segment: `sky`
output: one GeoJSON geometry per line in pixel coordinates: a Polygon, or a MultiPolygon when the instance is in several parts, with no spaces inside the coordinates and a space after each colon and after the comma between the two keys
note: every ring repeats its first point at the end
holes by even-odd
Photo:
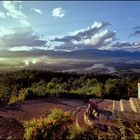
{"type": "MultiPolygon", "coordinates": [[[[116,2],[112,1],[72,1],[21,1],[0,1],[0,50],[10,52],[26,51],[43,50],[65,51],[69,52],[72,51],[88,49],[109,50],[113,51],[120,50],[129,51],[133,52],[136,51],[140,51],[140,2],[138,1],[124,1],[126,2],[120,1],[116,2]]],[[[0,61],[4,59],[0,58],[0,61]]]]}

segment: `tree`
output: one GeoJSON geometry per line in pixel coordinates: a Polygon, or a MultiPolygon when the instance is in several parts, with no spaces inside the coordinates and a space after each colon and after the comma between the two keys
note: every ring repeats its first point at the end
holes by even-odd
{"type": "Polygon", "coordinates": [[[118,80],[114,79],[108,79],[105,84],[105,95],[104,93],[105,98],[119,99],[118,95],[119,97],[118,93],[119,94],[117,91],[118,85],[117,87],[118,83],[118,80]]]}

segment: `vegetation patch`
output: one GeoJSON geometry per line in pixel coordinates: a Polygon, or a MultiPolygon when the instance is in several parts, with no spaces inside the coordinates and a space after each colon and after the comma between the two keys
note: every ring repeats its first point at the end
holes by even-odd
{"type": "Polygon", "coordinates": [[[44,71],[32,70],[20,70],[22,71],[18,71],[5,73],[0,74],[0,103],[9,104],[9,105],[27,99],[31,99],[39,97],[46,97],[51,96],[55,97],[72,98],[77,98],[86,99],[95,97],[98,98],[114,99],[116,100],[123,99],[127,99],[130,97],[137,97],[137,84],[140,80],[140,76],[135,74],[136,75],[120,76],[122,77],[117,76],[107,75],[87,74],[64,73],[58,73],[44,71]]]}

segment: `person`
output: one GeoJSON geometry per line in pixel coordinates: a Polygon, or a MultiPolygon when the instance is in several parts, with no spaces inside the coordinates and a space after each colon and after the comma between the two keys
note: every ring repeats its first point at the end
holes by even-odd
{"type": "Polygon", "coordinates": [[[91,105],[89,101],[88,106],[86,110],[86,115],[90,117],[91,113],[91,105]]]}
{"type": "Polygon", "coordinates": [[[95,117],[99,116],[99,112],[97,103],[89,100],[88,106],[86,111],[86,115],[90,117],[91,118],[97,118],[95,117]]]}

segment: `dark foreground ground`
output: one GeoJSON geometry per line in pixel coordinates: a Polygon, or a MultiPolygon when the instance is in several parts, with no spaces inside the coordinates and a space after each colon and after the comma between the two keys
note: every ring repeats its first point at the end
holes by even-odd
{"type": "MultiPolygon", "coordinates": [[[[90,99],[90,101],[98,101],[98,108],[100,111],[100,117],[97,119],[88,120],[85,116],[85,112],[87,107],[87,103],[86,103],[82,100],[75,99],[45,98],[41,98],[39,99],[35,99],[23,101],[23,102],[8,106],[0,105],[0,140],[3,139],[23,139],[24,133],[23,122],[27,120],[29,120],[33,118],[42,116],[43,117],[47,116],[52,108],[60,108],[64,110],[65,111],[69,111],[72,118],[77,127],[85,128],[89,127],[91,132],[98,136],[103,136],[108,133],[108,126],[113,128],[114,129],[119,128],[119,124],[116,124],[116,119],[119,118],[125,117],[125,121],[126,119],[130,124],[132,120],[136,120],[138,123],[140,119],[140,110],[137,111],[139,112],[134,112],[130,107],[129,102],[137,99],[140,104],[139,99],[133,98],[129,100],[123,100],[117,101],[113,100],[101,99],[90,99]]],[[[138,135],[140,134],[140,130],[135,128],[134,132],[138,135]]]]}
{"type": "Polygon", "coordinates": [[[24,134],[24,130],[23,125],[22,125],[25,120],[29,120],[35,117],[43,116],[47,116],[50,112],[50,109],[55,107],[64,109],[66,111],[71,111],[69,112],[75,111],[72,113],[75,113],[78,108],[82,106],[86,106],[86,104],[81,100],[63,99],[46,98],[44,99],[36,99],[24,101],[25,102],[14,104],[16,105],[6,106],[0,105],[0,139],[22,139],[24,134]]]}

